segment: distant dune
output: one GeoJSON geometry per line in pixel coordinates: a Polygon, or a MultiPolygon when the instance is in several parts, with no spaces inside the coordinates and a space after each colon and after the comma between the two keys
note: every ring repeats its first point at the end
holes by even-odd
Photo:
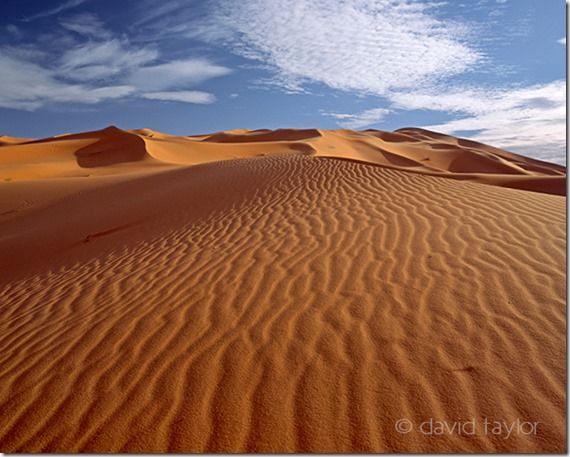
{"type": "Polygon", "coordinates": [[[566,168],[471,141],[411,127],[393,132],[334,130],[239,130],[183,137],[143,129],[128,131],[112,128],[39,140],[0,138],[0,452],[565,452],[566,448],[566,224],[565,220],[566,168]],[[427,434],[417,428],[426,421],[476,421],[475,434],[427,434]],[[537,428],[498,433],[482,429],[484,421],[538,422],[537,428]],[[396,428],[401,418],[413,425],[407,434],[396,428]]]}
{"type": "Polygon", "coordinates": [[[345,130],[290,129],[249,131],[244,129],[197,136],[174,136],[147,129],[124,131],[113,126],[100,131],[66,135],[40,140],[27,140],[1,136],[0,173],[4,179],[31,179],[95,175],[119,174],[142,171],[150,167],[154,170],[158,166],[192,165],[223,160],[295,153],[365,162],[387,168],[547,193],[565,195],[566,168],[558,165],[539,161],[476,142],[415,128],[407,128],[392,132],[369,130],[361,132],[345,130]]]}

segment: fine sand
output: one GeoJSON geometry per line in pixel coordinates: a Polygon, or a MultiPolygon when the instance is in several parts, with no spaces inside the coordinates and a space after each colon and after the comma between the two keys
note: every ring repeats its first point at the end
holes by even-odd
{"type": "Polygon", "coordinates": [[[238,130],[182,138],[148,130],[124,131],[112,128],[39,140],[0,137],[0,451],[5,452],[461,452],[564,452],[566,448],[565,168],[469,141],[416,128],[396,131],[238,130]]]}

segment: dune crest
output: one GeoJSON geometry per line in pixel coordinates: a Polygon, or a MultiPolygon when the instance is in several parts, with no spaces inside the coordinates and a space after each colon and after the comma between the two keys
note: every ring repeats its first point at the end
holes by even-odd
{"type": "Polygon", "coordinates": [[[20,138],[3,135],[0,135],[0,147],[3,146],[9,145],[20,144],[28,142],[33,140],[22,138],[20,138]]]}

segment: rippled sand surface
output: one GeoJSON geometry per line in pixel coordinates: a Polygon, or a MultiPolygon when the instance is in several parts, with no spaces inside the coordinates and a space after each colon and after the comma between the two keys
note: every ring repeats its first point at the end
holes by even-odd
{"type": "Polygon", "coordinates": [[[565,252],[565,169],[479,144],[416,129],[393,132],[364,132],[301,130],[224,132],[196,137],[175,137],[148,130],[126,132],[111,129],[38,141],[5,141],[0,148],[0,450],[4,452],[461,452],[564,452],[566,448],[565,252]],[[448,424],[474,420],[474,433],[428,433],[419,426],[430,420],[448,424]],[[484,430],[484,421],[539,422],[535,429],[484,430]],[[412,429],[397,429],[403,418],[412,429]]]}

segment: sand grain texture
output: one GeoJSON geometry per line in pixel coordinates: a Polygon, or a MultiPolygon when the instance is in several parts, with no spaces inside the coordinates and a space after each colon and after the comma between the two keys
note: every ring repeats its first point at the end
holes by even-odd
{"type": "Polygon", "coordinates": [[[0,450],[4,452],[353,452],[563,452],[566,448],[565,169],[479,144],[418,129],[389,132],[321,131],[317,130],[235,131],[191,137],[175,137],[146,129],[128,132],[114,128],[0,147],[0,319],[0,450]],[[475,435],[398,433],[394,423],[404,417],[416,426],[429,419],[448,422],[475,419],[478,425],[475,435]],[[535,434],[494,435],[480,430],[484,419],[511,423],[519,419],[539,423],[535,434]]]}

